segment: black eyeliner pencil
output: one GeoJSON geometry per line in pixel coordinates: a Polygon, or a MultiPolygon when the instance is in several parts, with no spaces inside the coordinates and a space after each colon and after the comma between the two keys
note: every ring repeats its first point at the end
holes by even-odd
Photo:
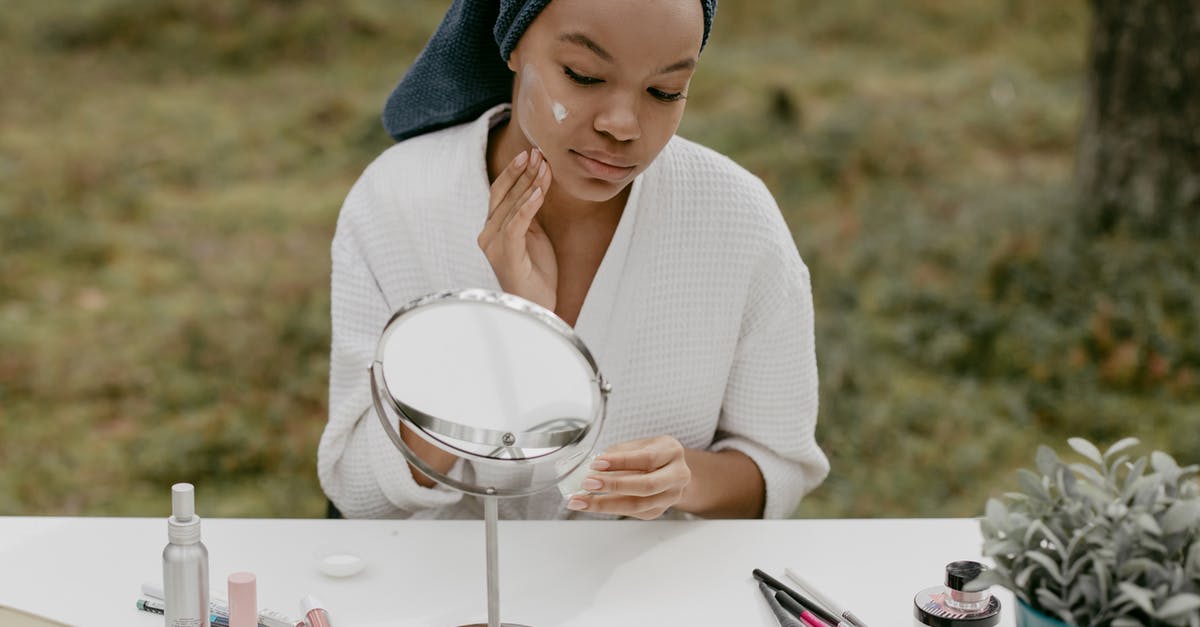
{"type": "MultiPolygon", "coordinates": [[[[759,585],[760,590],[776,617],[780,627],[805,627],[807,626],[803,623],[780,604],[776,597],[780,593],[760,580],[759,585]]],[[[789,601],[791,597],[787,597],[789,601]]]]}
{"type": "Polygon", "coordinates": [[[783,593],[794,600],[801,606],[831,625],[837,625],[844,621],[816,602],[803,596],[794,590],[759,569],[755,569],[751,572],[755,578],[778,591],[783,593]]]}

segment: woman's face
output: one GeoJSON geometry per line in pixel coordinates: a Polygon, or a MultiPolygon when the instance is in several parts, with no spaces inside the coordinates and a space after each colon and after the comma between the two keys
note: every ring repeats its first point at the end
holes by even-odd
{"type": "Polygon", "coordinates": [[[530,143],[541,150],[552,168],[555,187],[578,199],[601,203],[614,197],[651,163],[678,129],[703,36],[703,11],[699,0],[552,0],[528,28],[509,58],[509,66],[515,73],[513,119],[530,143]]]}

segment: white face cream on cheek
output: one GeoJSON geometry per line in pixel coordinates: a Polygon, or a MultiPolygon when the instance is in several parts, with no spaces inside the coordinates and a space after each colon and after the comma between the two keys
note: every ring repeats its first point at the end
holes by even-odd
{"type": "Polygon", "coordinates": [[[522,132],[532,145],[540,149],[540,144],[530,131],[534,121],[551,115],[557,124],[561,124],[569,114],[567,108],[560,102],[551,98],[546,89],[545,85],[537,71],[532,65],[527,63],[523,66],[521,84],[517,105],[517,115],[522,132]]]}

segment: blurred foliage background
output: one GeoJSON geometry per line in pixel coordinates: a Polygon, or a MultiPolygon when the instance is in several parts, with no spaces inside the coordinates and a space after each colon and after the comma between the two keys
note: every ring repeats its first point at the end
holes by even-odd
{"type": "MultiPolygon", "coordinates": [[[[391,143],[378,122],[383,99],[440,20],[447,1],[325,0],[94,0],[84,3],[8,0],[0,24],[0,514],[167,515],[170,482],[196,481],[201,511],[220,516],[322,516],[325,503],[315,476],[315,447],[325,420],[329,333],[329,244],[340,203],[362,169],[391,143]]],[[[832,475],[796,512],[806,517],[977,516],[988,496],[1010,489],[1014,467],[1031,465],[1035,446],[1080,434],[1103,444],[1131,434],[1187,463],[1200,461],[1200,265],[1194,240],[1083,235],[1074,227],[1072,172],[1083,97],[1088,12],[1083,0],[937,0],[754,1],[722,3],[680,133],[727,154],[767,181],[784,211],[814,280],[822,396],[819,437],[833,461],[832,475]]]]}

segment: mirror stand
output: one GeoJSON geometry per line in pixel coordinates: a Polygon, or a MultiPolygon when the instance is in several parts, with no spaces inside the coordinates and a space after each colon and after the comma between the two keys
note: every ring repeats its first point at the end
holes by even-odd
{"type": "Polygon", "coordinates": [[[494,490],[489,489],[489,494],[482,497],[484,502],[485,533],[487,574],[487,623],[472,624],[463,627],[529,627],[512,623],[500,623],[499,614],[498,532],[498,497],[494,494],[494,490]]]}
{"type": "Polygon", "coordinates": [[[526,627],[499,621],[498,499],[527,496],[556,485],[570,475],[594,448],[605,417],[607,398],[612,391],[582,340],[556,314],[518,296],[484,290],[470,289],[431,293],[397,309],[384,328],[368,369],[372,402],[385,433],[413,468],[439,484],[483,499],[486,549],[487,621],[463,627],[526,627]],[[442,451],[472,463],[476,472],[457,478],[422,457],[399,434],[403,426],[442,451]]]}

